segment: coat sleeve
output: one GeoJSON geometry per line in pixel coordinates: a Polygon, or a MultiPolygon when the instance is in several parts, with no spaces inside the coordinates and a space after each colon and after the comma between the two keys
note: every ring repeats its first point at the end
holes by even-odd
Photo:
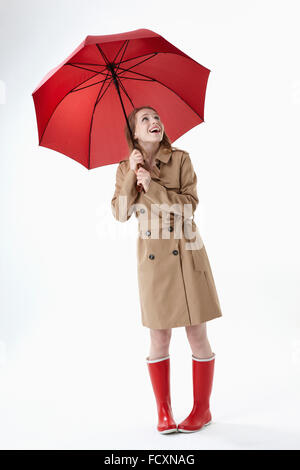
{"type": "Polygon", "coordinates": [[[118,221],[122,222],[126,222],[131,216],[134,210],[134,203],[138,195],[136,188],[136,181],[137,179],[134,170],[129,169],[125,175],[121,164],[120,162],[117,168],[116,175],[115,189],[113,197],[111,201],[111,206],[113,215],[118,221]]]}
{"type": "Polygon", "coordinates": [[[191,204],[192,212],[192,216],[199,202],[197,191],[197,177],[192,164],[189,153],[185,152],[181,163],[180,174],[180,193],[167,189],[156,181],[151,180],[147,191],[144,195],[152,204],[166,204],[170,206],[175,205],[175,207],[170,207],[170,212],[182,216],[184,215],[184,204],[191,204]]]}

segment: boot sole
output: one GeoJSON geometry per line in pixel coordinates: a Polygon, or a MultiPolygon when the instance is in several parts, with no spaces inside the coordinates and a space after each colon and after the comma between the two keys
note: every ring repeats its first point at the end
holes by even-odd
{"type": "Polygon", "coordinates": [[[158,431],[162,434],[167,434],[177,432],[177,426],[176,428],[166,429],[168,430],[158,431]]]}
{"type": "Polygon", "coordinates": [[[212,420],[210,421],[202,426],[202,427],[199,428],[194,430],[190,430],[182,429],[178,428],[178,432],[188,433],[195,432],[196,432],[200,430],[204,427],[209,425],[210,423],[211,425],[212,420]]]}

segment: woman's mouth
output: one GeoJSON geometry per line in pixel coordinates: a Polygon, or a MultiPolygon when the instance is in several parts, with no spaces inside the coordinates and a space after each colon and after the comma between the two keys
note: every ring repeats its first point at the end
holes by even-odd
{"type": "Polygon", "coordinates": [[[153,128],[153,129],[148,132],[150,133],[160,133],[161,132],[160,128],[153,128]]]}

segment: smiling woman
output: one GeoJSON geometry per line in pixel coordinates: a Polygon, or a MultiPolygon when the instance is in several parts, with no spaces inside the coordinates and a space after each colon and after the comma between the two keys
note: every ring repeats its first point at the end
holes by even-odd
{"type": "Polygon", "coordinates": [[[127,124],[125,127],[125,135],[131,153],[135,148],[141,151],[145,161],[151,161],[157,152],[160,145],[167,148],[171,151],[172,147],[171,142],[165,131],[164,126],[160,119],[160,116],[154,108],[150,106],[135,108],[128,117],[129,127],[133,130],[134,140],[134,147],[132,141],[127,124]],[[158,131],[154,132],[151,131],[158,128],[158,131]]]}
{"type": "Polygon", "coordinates": [[[206,322],[222,315],[212,272],[205,248],[193,218],[199,201],[197,193],[197,177],[188,152],[172,146],[158,111],[148,105],[133,110],[127,118],[134,139],[133,143],[127,124],[125,130],[130,153],[129,159],[121,160],[117,169],[115,192],[111,202],[113,214],[117,220],[127,221],[134,211],[138,220],[139,230],[137,241],[137,268],[142,324],[150,329],[150,353],[147,359],[148,368],[157,403],[159,422],[157,428],[160,433],[169,433],[177,430],[171,409],[169,382],[169,350],[172,328],[185,327],[193,355],[193,377],[197,385],[201,376],[201,390],[196,386],[194,396],[200,406],[196,404],[187,419],[178,425],[178,430],[186,433],[198,430],[210,422],[209,398],[211,389],[215,356],[211,349],[206,332],[206,322]],[[121,200],[127,202],[126,212],[121,215],[121,200]],[[136,181],[143,186],[145,192],[137,192],[136,181]],[[145,167],[138,168],[139,163],[145,167]]]}

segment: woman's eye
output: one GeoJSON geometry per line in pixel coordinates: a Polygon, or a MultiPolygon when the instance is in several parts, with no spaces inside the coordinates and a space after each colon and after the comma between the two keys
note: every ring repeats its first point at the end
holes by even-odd
{"type": "MultiPolygon", "coordinates": [[[[159,120],[160,119],[159,116],[154,116],[159,120]]],[[[142,120],[147,119],[149,118],[145,117],[141,120],[144,121],[142,120]]]]}

